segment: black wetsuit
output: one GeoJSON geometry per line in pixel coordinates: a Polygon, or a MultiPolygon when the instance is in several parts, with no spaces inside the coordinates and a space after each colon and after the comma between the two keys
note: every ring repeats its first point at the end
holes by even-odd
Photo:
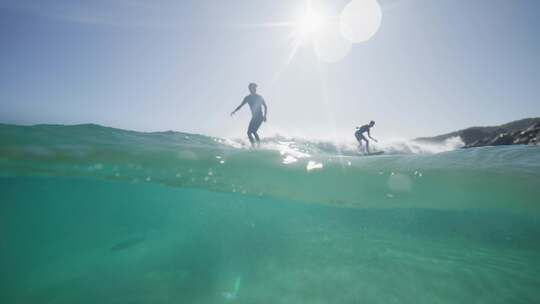
{"type": "Polygon", "coordinates": [[[355,132],[355,136],[358,141],[360,142],[362,140],[369,141],[363,135],[363,133],[368,132],[370,130],[370,126],[368,125],[363,125],[355,132]]]}
{"type": "Polygon", "coordinates": [[[265,102],[261,95],[255,94],[250,94],[244,98],[243,103],[248,103],[250,107],[252,113],[252,117],[248,127],[248,136],[251,134],[255,134],[261,125],[264,120],[264,116],[262,110],[262,106],[265,102]]]}

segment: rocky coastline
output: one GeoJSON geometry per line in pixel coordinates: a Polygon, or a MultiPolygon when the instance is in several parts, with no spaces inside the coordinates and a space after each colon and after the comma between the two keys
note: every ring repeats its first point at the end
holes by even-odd
{"type": "Polygon", "coordinates": [[[515,145],[540,145],[540,118],[527,118],[498,126],[482,127],[473,127],[445,134],[433,137],[416,138],[417,141],[432,142],[441,142],[453,137],[459,136],[462,140],[464,144],[464,148],[470,148],[486,146],[515,145]]]}

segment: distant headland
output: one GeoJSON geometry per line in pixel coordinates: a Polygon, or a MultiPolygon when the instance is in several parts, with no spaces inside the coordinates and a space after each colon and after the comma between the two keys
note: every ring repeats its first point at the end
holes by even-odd
{"type": "Polygon", "coordinates": [[[540,117],[535,118],[527,118],[496,126],[476,127],[472,127],[432,137],[415,138],[416,141],[433,142],[441,142],[453,137],[460,137],[465,144],[464,148],[468,148],[486,146],[511,145],[522,144],[540,144],[540,117]]]}

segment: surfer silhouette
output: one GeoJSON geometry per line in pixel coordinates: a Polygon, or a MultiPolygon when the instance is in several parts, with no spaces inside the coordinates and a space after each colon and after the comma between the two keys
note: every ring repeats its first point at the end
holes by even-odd
{"type": "Polygon", "coordinates": [[[260,139],[257,132],[263,121],[266,122],[267,106],[263,97],[256,93],[257,88],[257,84],[251,82],[248,86],[250,94],[244,98],[242,102],[231,114],[231,117],[247,103],[250,107],[252,115],[248,128],[247,134],[252,147],[255,146],[255,140],[258,147],[260,144],[260,139]],[[264,113],[263,115],[262,106],[264,109],[264,113]]]}
{"type": "Polygon", "coordinates": [[[367,133],[368,137],[376,142],[378,141],[370,135],[370,129],[375,125],[375,121],[370,121],[370,123],[362,126],[360,127],[356,127],[357,131],[355,132],[355,136],[359,144],[359,148],[361,151],[362,145],[362,141],[365,141],[366,147],[366,153],[369,154],[369,143],[368,139],[362,134],[367,133]]]}

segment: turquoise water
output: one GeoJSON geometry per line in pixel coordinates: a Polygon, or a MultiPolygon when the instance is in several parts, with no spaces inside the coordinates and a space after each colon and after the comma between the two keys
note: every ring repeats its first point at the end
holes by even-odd
{"type": "Polygon", "coordinates": [[[540,298],[540,147],[517,146],[459,150],[436,154],[403,154],[361,157],[352,156],[352,150],[327,143],[271,139],[259,150],[244,149],[234,142],[197,135],[171,132],[141,133],[101,127],[95,125],[22,127],[0,124],[0,232],[0,302],[6,303],[538,303],[540,298]]]}

